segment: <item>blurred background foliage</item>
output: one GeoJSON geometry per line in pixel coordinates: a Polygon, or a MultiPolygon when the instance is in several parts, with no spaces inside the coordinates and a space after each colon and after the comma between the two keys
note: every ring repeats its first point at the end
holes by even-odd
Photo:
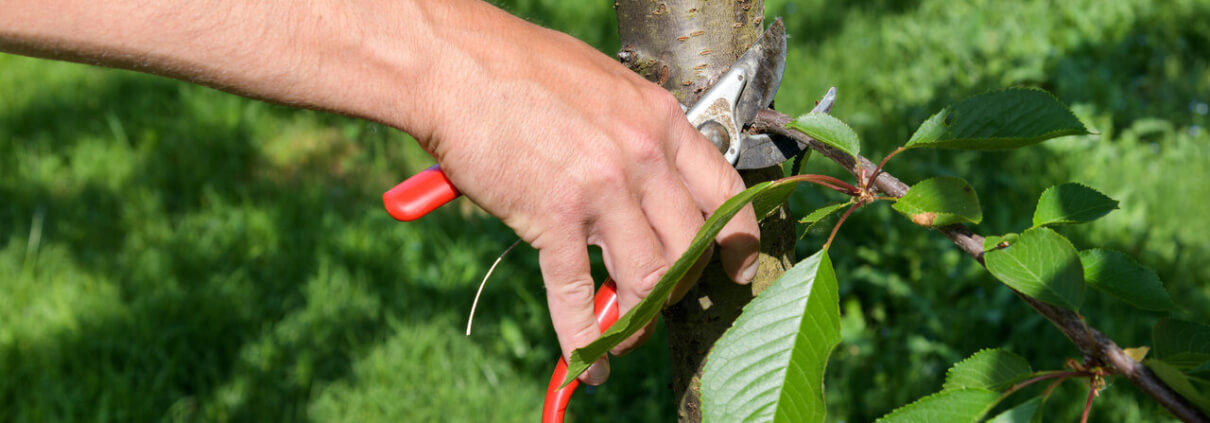
{"type": "MultiPolygon", "coordinates": [[[[475,286],[492,261],[515,237],[501,224],[463,199],[414,224],[395,223],[380,208],[380,192],[432,162],[404,133],[374,123],[269,105],[161,78],[0,54],[0,421],[535,421],[556,350],[534,252],[523,248],[508,257],[487,287],[472,337],[461,335],[475,286]]],[[[941,1],[768,1],[766,15],[784,17],[792,37],[786,76],[776,106],[789,114],[806,112],[830,85],[840,90],[834,114],[854,125],[874,158],[901,144],[927,115],[964,97],[1004,86],[1044,87],[1072,106],[1098,135],[1064,138],[1014,152],[913,151],[896,158],[888,169],[909,183],[937,175],[962,176],[981,192],[986,221],[973,229],[987,235],[1029,227],[1033,201],[1049,185],[1078,180],[1121,201],[1121,209],[1093,224],[1062,229],[1081,248],[1100,246],[1126,251],[1160,273],[1187,320],[1210,321],[1210,230],[1206,225],[1209,198],[1210,0],[941,1]]],[[[948,365],[984,347],[1003,347],[1028,358],[1037,369],[1057,369],[1077,351],[1059,333],[940,236],[913,226],[879,203],[846,223],[832,254],[840,278],[843,340],[834,355],[827,379],[830,421],[862,423],[938,388],[948,365]]],[[[579,395],[569,413],[576,421],[665,421],[674,419],[662,333],[646,346],[615,362],[611,383],[579,395]]],[[[569,32],[611,55],[619,47],[610,3],[516,0],[496,4],[537,23],[569,32]]],[[[1125,346],[1146,345],[1156,315],[1094,292],[1083,309],[1088,321],[1125,346]]],[[[1166,421],[1172,419],[1121,380],[1100,397],[1091,416],[1097,421],[1166,421]]],[[[1048,418],[1072,422],[1083,402],[1084,387],[1069,383],[1046,406],[1048,418]]],[[[801,187],[791,206],[798,215],[838,198],[834,194],[801,187]]],[[[799,245],[800,258],[815,252],[827,234],[810,232],[799,245]]],[[[816,157],[807,170],[836,173],[833,165],[816,157]]]]}

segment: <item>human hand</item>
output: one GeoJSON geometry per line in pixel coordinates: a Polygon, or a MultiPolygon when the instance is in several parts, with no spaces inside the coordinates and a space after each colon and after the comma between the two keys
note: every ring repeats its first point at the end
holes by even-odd
{"type": "MultiPolygon", "coordinates": [[[[475,25],[450,26],[452,34],[436,37],[449,42],[434,67],[450,73],[430,78],[428,83],[442,94],[432,99],[432,120],[419,138],[460,191],[515,230],[522,239],[538,250],[552,319],[565,357],[601,335],[592,311],[594,283],[590,274],[587,245],[600,246],[608,272],[618,284],[620,313],[624,313],[645,296],[676,259],[685,251],[707,214],[745,187],[735,170],[686,120],[679,104],[670,94],[574,38],[529,24],[486,5],[475,25]]],[[[755,275],[759,230],[750,207],[735,218],[718,236],[724,269],[735,280],[746,284],[755,275]]],[[[608,377],[608,362],[602,358],[580,378],[588,384],[600,384],[608,377]]],[[[620,354],[634,347],[650,334],[650,326],[613,350],[620,354]]],[[[703,258],[685,280],[696,281],[705,262],[703,258]]]]}
{"type": "MultiPolygon", "coordinates": [[[[0,18],[0,50],[132,69],[179,78],[266,100],[363,117],[398,127],[412,134],[431,152],[460,191],[515,230],[523,240],[538,249],[552,320],[565,358],[600,335],[593,311],[594,284],[589,271],[588,244],[600,246],[608,272],[617,282],[621,314],[641,300],[686,249],[708,213],[745,187],[737,173],[687,121],[673,96],[571,36],[532,25],[479,0],[416,1],[394,0],[307,2],[306,7],[241,1],[151,3],[126,0],[103,2],[64,0],[56,7],[29,0],[14,2],[0,18]]],[[[750,206],[738,214],[717,237],[724,269],[735,280],[746,284],[755,274],[759,232],[750,206]]],[[[587,384],[601,384],[609,374],[604,358],[580,377],[587,384]]],[[[620,354],[636,346],[651,332],[649,327],[613,350],[620,354]]],[[[706,261],[701,260],[684,281],[695,281],[706,261]]]]}

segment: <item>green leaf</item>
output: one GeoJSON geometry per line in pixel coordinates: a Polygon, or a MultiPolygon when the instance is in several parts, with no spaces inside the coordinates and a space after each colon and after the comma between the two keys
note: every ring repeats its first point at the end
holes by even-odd
{"type": "Polygon", "coordinates": [[[1042,404],[1042,398],[1036,397],[1027,401],[999,414],[986,423],[1032,423],[1041,421],[1041,415],[1040,408],[1042,404]]]}
{"type": "Polygon", "coordinates": [[[797,188],[797,184],[788,183],[770,187],[757,195],[753,201],[755,213],[758,220],[764,219],[777,210],[781,205],[787,201],[797,188]]]}
{"type": "Polygon", "coordinates": [[[569,360],[567,377],[563,380],[563,386],[575,379],[594,362],[608,351],[641,329],[659,313],[676,284],[707,249],[724,226],[746,205],[762,195],[772,195],[787,186],[794,187],[800,182],[793,179],[759,183],[732,197],[725,202],[708,218],[695,236],[686,252],[675,262],[653,288],[649,294],[618,320],[595,341],[586,346],[573,351],[569,360]]]}
{"type": "Polygon", "coordinates": [[[1134,306],[1142,309],[1159,311],[1174,310],[1176,306],[1165,289],[1161,281],[1154,271],[1139,264],[1121,252],[1101,249],[1091,249],[1080,252],[1080,259],[1084,272],[1085,281],[1088,285],[1110,294],[1134,306]]]}
{"type": "Polygon", "coordinates": [[[567,376],[563,383],[565,385],[576,378],[594,362],[608,351],[641,329],[659,313],[675,285],[712,243],[715,237],[732,217],[757,196],[771,187],[779,185],[772,182],[762,182],[732,197],[722,204],[705,222],[692,241],[688,249],[669,269],[648,295],[618,320],[595,341],[588,345],[573,351],[570,358],[567,376]]]}
{"type": "Polygon", "coordinates": [[[926,146],[926,144],[943,138],[951,123],[947,123],[946,119],[949,114],[949,108],[946,108],[926,119],[914,133],[904,147],[907,149],[926,146]]]}
{"type": "Polygon", "coordinates": [[[825,220],[829,216],[840,210],[852,205],[851,199],[849,202],[833,204],[816,210],[800,220],[800,223],[806,223],[807,226],[800,235],[800,239],[804,237],[811,232],[813,228],[825,220]]]}
{"type": "Polygon", "coordinates": [[[911,404],[897,409],[876,421],[884,423],[970,423],[977,422],[999,402],[1001,396],[999,393],[979,388],[963,388],[965,389],[947,390],[924,397],[911,404]]]}
{"type": "Polygon", "coordinates": [[[978,95],[942,110],[925,121],[913,135],[905,147],[910,148],[930,147],[975,150],[990,150],[1018,148],[1061,136],[1088,134],[1089,132],[1070,110],[1049,93],[1040,90],[1023,88],[1013,88],[978,95]]]}
{"type": "Polygon", "coordinates": [[[1014,233],[1011,233],[997,236],[995,235],[985,237],[984,242],[983,251],[986,252],[1000,248],[1000,244],[1004,243],[1011,244],[1017,241],[1019,235],[1014,233]]]}
{"type": "Polygon", "coordinates": [[[1147,367],[1167,385],[1187,400],[1193,405],[1199,408],[1204,412],[1210,414],[1210,393],[1208,393],[1205,386],[1200,388],[1194,384],[1193,380],[1170,363],[1157,359],[1148,359],[1143,364],[1147,367]]]}
{"type": "Polygon", "coordinates": [[[1194,323],[1172,319],[1161,319],[1155,326],[1153,332],[1153,356],[1171,365],[1184,369],[1190,369],[1200,365],[1210,360],[1210,327],[1194,323]]]}
{"type": "Polygon", "coordinates": [[[919,225],[929,227],[936,227],[965,222],[977,224],[982,220],[981,209],[977,195],[967,182],[959,178],[951,177],[935,177],[915,184],[898,200],[894,203],[893,208],[919,225]]]}
{"type": "MultiPolygon", "coordinates": [[[[1033,375],[1033,370],[1023,358],[1007,351],[996,349],[986,349],[978,352],[948,369],[942,391],[925,397],[913,403],[898,409],[877,421],[881,422],[977,422],[1003,398],[1001,394],[1015,383],[1033,375]]],[[[1031,419],[1037,409],[1036,404],[1031,410],[1023,409],[1013,414],[1005,413],[996,418],[1004,422],[1029,421],[1010,419],[1028,414],[1031,419]]]]}
{"type": "Polygon", "coordinates": [[[797,130],[823,143],[855,157],[860,153],[860,143],[858,135],[844,122],[826,113],[813,112],[800,116],[794,121],[787,124],[787,128],[797,130]]]}
{"type": "Polygon", "coordinates": [[[1048,303],[1075,311],[1082,304],[1084,285],[1083,270],[1077,250],[1066,238],[1047,228],[1034,228],[1026,231],[1019,236],[1016,242],[1007,247],[986,252],[984,256],[987,269],[998,279],[1013,288],[1029,296],[1048,303]]]}
{"type": "Polygon", "coordinates": [[[837,280],[826,250],[822,250],[793,267],[746,306],[731,328],[721,337],[708,357],[702,377],[702,401],[705,420],[720,422],[822,422],[826,411],[823,393],[823,376],[830,353],[840,339],[840,329],[837,280]]]}
{"type": "Polygon", "coordinates": [[[1033,225],[1037,227],[1051,225],[1088,222],[1101,217],[1118,208],[1118,202],[1091,188],[1077,183],[1067,183],[1051,187],[1042,193],[1037,204],[1033,219],[1033,225]]]}
{"type": "Polygon", "coordinates": [[[998,349],[987,349],[978,352],[966,359],[956,364],[948,370],[943,390],[967,388],[980,388],[998,392],[1002,392],[1018,381],[1024,380],[1033,374],[1033,370],[1026,360],[1017,355],[1007,351],[998,349]]]}
{"type": "Polygon", "coordinates": [[[849,202],[835,203],[820,208],[813,211],[799,221],[799,223],[813,224],[820,221],[851,204],[853,203],[850,200],[849,202]]]}

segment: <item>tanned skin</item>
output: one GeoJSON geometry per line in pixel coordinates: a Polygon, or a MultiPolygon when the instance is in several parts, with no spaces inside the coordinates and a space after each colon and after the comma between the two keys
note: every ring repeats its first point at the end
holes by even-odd
{"type": "MultiPolygon", "coordinates": [[[[737,173],[687,121],[674,97],[574,37],[528,23],[482,1],[336,0],[282,1],[210,0],[0,0],[0,51],[139,71],[180,79],[263,100],[359,117],[396,127],[414,136],[435,158],[461,192],[501,220],[538,251],[552,319],[564,356],[600,335],[593,313],[594,282],[590,274],[588,245],[600,246],[608,272],[618,284],[620,312],[633,308],[686,249],[707,215],[745,186],[737,173]]],[[[718,236],[723,267],[736,282],[748,283],[755,274],[759,232],[751,207],[741,212],[718,236]]],[[[608,378],[608,362],[602,358],[580,379],[595,386],[608,378]]],[[[645,338],[649,330],[623,343],[615,352],[626,352],[645,338]]],[[[696,280],[705,260],[685,280],[696,280]]]]}

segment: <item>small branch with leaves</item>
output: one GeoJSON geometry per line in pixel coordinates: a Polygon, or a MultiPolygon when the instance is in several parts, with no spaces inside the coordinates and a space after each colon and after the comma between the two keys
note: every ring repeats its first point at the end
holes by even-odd
{"type": "Polygon", "coordinates": [[[1041,194],[1030,227],[1018,233],[981,237],[964,226],[981,222],[983,216],[976,190],[959,177],[936,177],[908,186],[884,170],[891,157],[920,147],[988,150],[1024,147],[1056,137],[1089,133],[1076,117],[1050,94],[1033,89],[1011,89],[976,96],[941,111],[925,121],[908,142],[875,165],[860,155],[860,138],[847,124],[825,113],[810,113],[796,119],[770,110],[761,111],[748,131],[788,138],[826,156],[856,176],[856,185],[823,175],[796,175],[755,185],[727,201],[706,221],[689,248],[656,285],[651,294],[589,346],[573,351],[567,380],[571,380],[604,353],[655,318],[671,290],[726,222],[749,202],[762,218],[785,203],[798,183],[808,182],[849,195],[849,201],[830,205],[810,213],[802,221],[812,226],[844,208],[845,212],[820,250],[793,267],[750,303],[709,354],[701,382],[703,417],[713,421],[823,421],[826,409],[821,388],[828,358],[840,339],[837,277],[828,250],[846,218],[861,207],[879,201],[892,201],[894,209],[916,224],[940,231],[1065,334],[1081,352],[1082,361],[1070,360],[1066,370],[1035,373],[1023,359],[1002,350],[984,350],[950,368],[943,390],[902,407],[883,417],[882,422],[936,421],[927,416],[947,415],[946,421],[979,422],[1007,397],[1036,382],[1053,381],[1043,394],[1002,413],[1009,420],[1035,415],[1058,382],[1075,378],[1088,379],[1089,392],[1083,408],[1085,420],[1106,377],[1121,375],[1185,422],[1206,422],[1210,403],[1210,326],[1164,318],[1155,329],[1151,359],[1140,349],[1123,350],[1101,332],[1087,325],[1079,312],[1088,285],[1144,310],[1172,310],[1176,308],[1157,276],[1122,253],[1100,249],[1079,250],[1051,226],[1093,221],[1119,207],[1117,202],[1082,184],[1060,184],[1041,194]]]}
{"type": "MultiPolygon", "coordinates": [[[[917,224],[937,229],[957,246],[1007,284],[1014,293],[1056,326],[1079,349],[1087,366],[1105,365],[1108,373],[1121,375],[1184,422],[1210,422],[1204,413],[1170,387],[1137,359],[1133,358],[1103,333],[1088,326],[1082,317],[1073,310],[1079,303],[1085,281],[1141,308],[1161,311],[1175,307],[1153,273],[1132,262],[1120,253],[1087,249],[1072,260],[1074,247],[1063,248],[1065,257],[1053,258],[1050,268],[1069,264],[1069,275],[1045,281],[1021,281],[1001,266],[1002,260],[995,260],[989,265],[986,254],[993,251],[996,257],[1027,235],[1031,244],[1058,244],[1061,248],[1070,246],[1066,239],[1045,227],[1050,224],[1076,223],[1095,219],[1116,208],[1117,202],[1078,184],[1059,185],[1043,194],[1034,217],[1035,226],[1021,235],[1014,234],[985,238],[970,231],[963,223],[977,223],[981,219],[977,199],[970,201],[973,190],[958,178],[933,178],[910,187],[883,170],[890,158],[915,146],[939,145],[954,148],[975,145],[977,149],[985,149],[986,138],[960,133],[978,129],[958,128],[948,133],[944,130],[953,126],[954,115],[983,104],[971,104],[973,99],[936,114],[926,122],[907,145],[894,150],[876,166],[868,159],[848,152],[848,142],[826,143],[812,137],[811,133],[827,136],[819,131],[806,131],[791,117],[772,110],[764,110],[757,117],[751,130],[789,138],[809,146],[868,184],[864,187],[901,199],[895,207],[917,224]],[[1142,296],[1138,289],[1097,283],[1096,275],[1075,276],[1078,271],[1100,272],[1101,280],[1114,278],[1111,273],[1141,274],[1142,296]],[[938,204],[927,204],[923,207],[903,206],[902,198],[935,199],[938,204]],[[1099,256],[1112,256],[1114,272],[1095,263],[1107,263],[1099,256]]],[[[1019,147],[1057,136],[1082,133],[1083,127],[1066,109],[1044,111],[1069,115],[1065,129],[1061,124],[1041,129],[1041,133],[1015,140],[991,141],[1007,148],[1019,147]]],[[[988,95],[1008,95],[1024,90],[1011,90],[988,95]]],[[[1030,90],[1030,95],[1044,94],[1030,90]]]]}

